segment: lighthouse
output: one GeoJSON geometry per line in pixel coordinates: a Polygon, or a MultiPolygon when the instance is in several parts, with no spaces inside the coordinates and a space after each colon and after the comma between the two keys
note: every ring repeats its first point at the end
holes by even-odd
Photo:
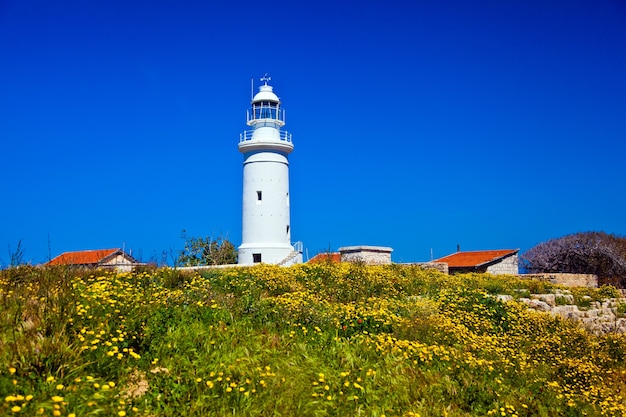
{"type": "Polygon", "coordinates": [[[302,253],[301,244],[291,245],[289,178],[289,169],[288,156],[294,149],[291,134],[280,129],[285,126],[285,112],[278,97],[268,83],[271,79],[267,75],[261,79],[262,85],[252,99],[251,107],[247,112],[247,125],[253,129],[241,132],[238,148],[243,155],[242,231],[242,242],[238,249],[238,263],[242,265],[261,263],[288,265],[302,262],[302,253]]]}

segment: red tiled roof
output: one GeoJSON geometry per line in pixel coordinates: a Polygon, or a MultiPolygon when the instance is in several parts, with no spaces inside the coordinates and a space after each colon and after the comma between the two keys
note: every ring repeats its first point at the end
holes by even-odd
{"type": "Polygon", "coordinates": [[[341,261],[341,254],[338,252],[334,252],[332,253],[320,253],[316,255],[307,262],[312,263],[318,263],[325,262],[340,263],[341,261]]]}
{"type": "Polygon", "coordinates": [[[492,262],[518,252],[518,250],[487,250],[485,251],[474,251],[458,252],[436,260],[434,262],[443,262],[447,263],[449,267],[476,267],[487,263],[492,262]]]}
{"type": "Polygon", "coordinates": [[[96,264],[105,258],[120,250],[119,248],[113,249],[91,250],[71,252],[66,252],[56,257],[46,264],[52,266],[57,265],[87,265],[96,264]]]}

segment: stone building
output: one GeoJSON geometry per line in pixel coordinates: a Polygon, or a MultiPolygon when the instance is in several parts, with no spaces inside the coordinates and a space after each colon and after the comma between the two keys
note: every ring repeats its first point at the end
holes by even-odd
{"type": "Polygon", "coordinates": [[[510,248],[505,250],[466,251],[459,251],[455,253],[433,261],[439,263],[447,263],[449,274],[472,272],[498,274],[519,274],[518,259],[518,255],[519,249],[510,250],[510,248]]]}
{"type": "Polygon", "coordinates": [[[115,249],[89,250],[82,251],[66,252],[56,257],[44,265],[49,266],[58,266],[60,265],[75,266],[90,268],[99,268],[110,269],[118,271],[131,271],[133,267],[141,264],[131,256],[118,248],[115,249]]]}
{"type": "Polygon", "coordinates": [[[342,262],[353,262],[355,263],[362,262],[369,265],[387,265],[392,263],[391,258],[391,253],[393,249],[389,247],[377,246],[347,246],[339,248],[339,252],[321,253],[311,258],[308,262],[312,263],[325,262],[331,262],[335,263],[342,262]]]}
{"type": "Polygon", "coordinates": [[[362,262],[369,265],[375,264],[380,265],[391,264],[391,253],[393,249],[389,247],[377,246],[348,246],[339,248],[342,262],[362,262]]]}

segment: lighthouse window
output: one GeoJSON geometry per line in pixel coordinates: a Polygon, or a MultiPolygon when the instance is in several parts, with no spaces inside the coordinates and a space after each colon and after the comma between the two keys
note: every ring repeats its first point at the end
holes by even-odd
{"type": "Polygon", "coordinates": [[[268,118],[273,119],[277,119],[277,107],[268,102],[262,102],[258,105],[254,105],[254,113],[256,119],[268,118]]]}
{"type": "Polygon", "coordinates": [[[260,263],[261,261],[261,254],[259,253],[253,253],[253,263],[260,263]]]}
{"type": "Polygon", "coordinates": [[[257,191],[257,201],[261,201],[262,199],[262,191],[257,191]]]}
{"type": "Polygon", "coordinates": [[[288,236],[290,228],[290,227],[288,224],[286,227],[286,232],[288,236]]]}

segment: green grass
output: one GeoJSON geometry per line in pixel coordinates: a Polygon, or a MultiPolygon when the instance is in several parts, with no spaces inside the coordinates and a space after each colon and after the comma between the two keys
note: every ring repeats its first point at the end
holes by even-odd
{"type": "MultiPolygon", "coordinates": [[[[530,310],[515,302],[501,303],[493,295],[548,292],[555,287],[541,282],[478,274],[449,276],[411,266],[303,265],[287,268],[267,266],[204,271],[200,274],[163,269],[120,274],[98,271],[21,267],[0,271],[0,415],[215,416],[485,416],[548,416],[623,415],[626,409],[626,337],[614,334],[592,336],[574,323],[530,310]]],[[[600,300],[608,290],[584,289],[578,293],[600,300]]]]}

